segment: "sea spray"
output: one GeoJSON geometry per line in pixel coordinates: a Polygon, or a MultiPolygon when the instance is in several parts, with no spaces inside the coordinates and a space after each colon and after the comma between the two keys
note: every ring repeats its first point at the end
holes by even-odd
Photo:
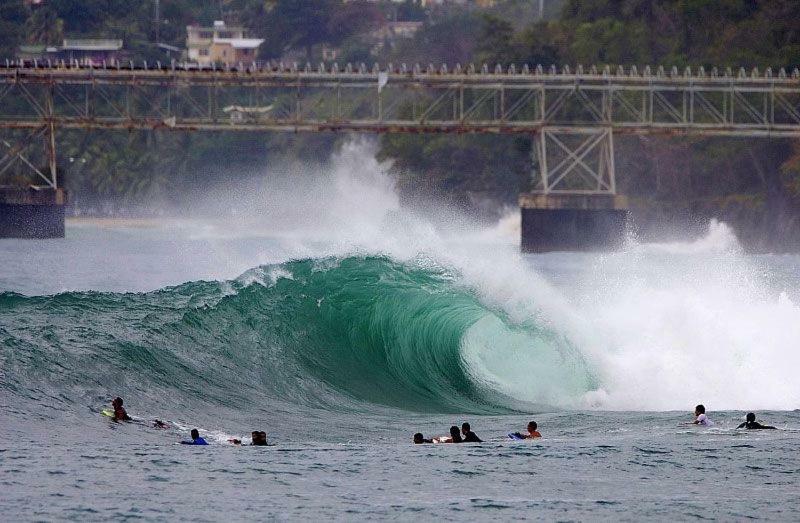
{"type": "Polygon", "coordinates": [[[664,244],[631,244],[625,251],[596,258],[593,266],[574,285],[573,303],[585,320],[579,344],[600,374],[602,392],[587,395],[587,405],[609,409],[646,410],[684,409],[701,402],[715,409],[796,408],[800,401],[800,387],[794,376],[794,368],[800,363],[795,348],[800,337],[800,308],[788,297],[787,290],[796,291],[796,281],[788,281],[767,268],[756,258],[744,255],[730,230],[722,223],[712,222],[707,235],[693,242],[664,244]]]}

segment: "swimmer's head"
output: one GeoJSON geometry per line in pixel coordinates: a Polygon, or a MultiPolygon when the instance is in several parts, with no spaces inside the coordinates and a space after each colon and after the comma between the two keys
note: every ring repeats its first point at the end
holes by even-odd
{"type": "Polygon", "coordinates": [[[450,431],[450,435],[455,439],[460,439],[460,435],[459,428],[456,426],[451,426],[450,431]]]}
{"type": "Polygon", "coordinates": [[[695,407],[695,415],[705,414],[705,409],[704,405],[700,404],[695,407]]]}
{"type": "Polygon", "coordinates": [[[755,422],[756,417],[754,413],[751,412],[746,415],[746,421],[749,422],[755,422]]]}
{"type": "Polygon", "coordinates": [[[461,429],[463,434],[466,435],[469,431],[470,433],[471,428],[470,424],[467,422],[463,422],[462,425],[461,429]]]}
{"type": "Polygon", "coordinates": [[[421,444],[424,442],[424,438],[422,433],[415,433],[413,437],[413,440],[414,444],[421,444]]]}
{"type": "Polygon", "coordinates": [[[199,431],[196,429],[192,429],[190,435],[191,433],[191,437],[193,440],[199,438],[199,431]]]}
{"type": "Polygon", "coordinates": [[[117,397],[113,399],[111,403],[116,409],[116,407],[120,407],[123,405],[123,401],[121,397],[117,397]]]}
{"type": "Polygon", "coordinates": [[[534,432],[537,430],[538,426],[536,422],[534,421],[530,421],[527,426],[528,431],[530,432],[534,432]]]}

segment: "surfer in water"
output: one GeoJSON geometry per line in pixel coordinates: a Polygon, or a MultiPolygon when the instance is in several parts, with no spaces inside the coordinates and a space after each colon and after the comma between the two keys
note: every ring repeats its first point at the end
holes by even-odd
{"type": "MultiPolygon", "coordinates": [[[[267,440],[266,431],[251,431],[251,446],[268,446],[267,440]]],[[[234,438],[227,440],[231,443],[235,445],[242,445],[242,440],[234,438]]]]}
{"type": "Polygon", "coordinates": [[[694,414],[696,419],[691,424],[699,425],[707,427],[713,426],[713,422],[706,416],[706,411],[704,405],[700,404],[696,406],[694,414]]]}
{"type": "Polygon", "coordinates": [[[187,440],[183,440],[179,443],[186,445],[209,445],[204,438],[200,437],[198,429],[192,429],[190,434],[191,436],[191,441],[187,440]]]}
{"type": "Polygon", "coordinates": [[[450,436],[448,437],[445,436],[434,438],[433,443],[464,443],[459,429],[457,426],[450,426],[450,436]]]}
{"type": "Polygon", "coordinates": [[[755,414],[751,412],[746,415],[746,421],[740,424],[737,428],[740,429],[744,428],[747,429],[771,429],[776,430],[776,427],[763,425],[757,422],[755,414]]]}
{"type": "Polygon", "coordinates": [[[415,433],[413,437],[413,442],[414,444],[418,444],[433,443],[433,439],[425,439],[422,433],[415,433]]]}
{"type": "Polygon", "coordinates": [[[540,438],[543,436],[537,431],[538,426],[535,421],[530,421],[527,425],[527,434],[521,434],[520,432],[510,433],[509,436],[511,439],[515,439],[519,440],[540,438]]]}
{"type": "Polygon", "coordinates": [[[121,397],[117,397],[112,400],[111,404],[114,410],[114,414],[113,419],[116,421],[130,421],[133,419],[129,416],[128,416],[126,411],[123,407],[123,400],[121,397]]]}
{"type": "Polygon", "coordinates": [[[482,440],[472,431],[469,423],[463,422],[461,430],[464,437],[462,442],[482,442],[482,440]]]}

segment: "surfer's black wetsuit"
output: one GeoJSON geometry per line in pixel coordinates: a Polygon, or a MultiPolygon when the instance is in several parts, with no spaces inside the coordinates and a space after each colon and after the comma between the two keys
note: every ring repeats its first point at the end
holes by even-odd
{"type": "Polygon", "coordinates": [[[743,428],[748,429],[777,429],[773,426],[768,426],[762,425],[755,421],[751,422],[747,421],[740,424],[737,428],[739,429],[743,428]]]}
{"type": "Polygon", "coordinates": [[[464,435],[463,442],[482,442],[482,441],[473,431],[469,431],[464,435]]]}

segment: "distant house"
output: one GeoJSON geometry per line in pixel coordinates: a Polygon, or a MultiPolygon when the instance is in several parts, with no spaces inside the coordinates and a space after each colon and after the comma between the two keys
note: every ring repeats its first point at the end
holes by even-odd
{"type": "Polygon", "coordinates": [[[73,60],[82,61],[90,60],[97,63],[122,59],[123,41],[114,39],[65,39],[61,46],[27,45],[20,46],[17,56],[21,59],[28,60],[62,60],[69,61],[73,60]]]}
{"type": "Polygon", "coordinates": [[[91,60],[95,62],[110,61],[118,59],[123,46],[123,40],[101,39],[64,39],[63,45],[60,49],[58,58],[62,58],[66,60],[91,60]]]}
{"type": "Polygon", "coordinates": [[[417,21],[392,21],[386,23],[382,26],[371,33],[371,36],[375,44],[372,49],[373,54],[376,54],[386,45],[393,47],[399,39],[410,38],[423,26],[423,22],[417,21]]]}
{"type": "Polygon", "coordinates": [[[265,40],[254,38],[247,38],[245,28],[228,26],[222,21],[215,21],[212,27],[187,26],[187,57],[189,61],[196,62],[203,65],[208,65],[212,63],[225,63],[250,62],[255,60],[257,49],[265,40]]]}

